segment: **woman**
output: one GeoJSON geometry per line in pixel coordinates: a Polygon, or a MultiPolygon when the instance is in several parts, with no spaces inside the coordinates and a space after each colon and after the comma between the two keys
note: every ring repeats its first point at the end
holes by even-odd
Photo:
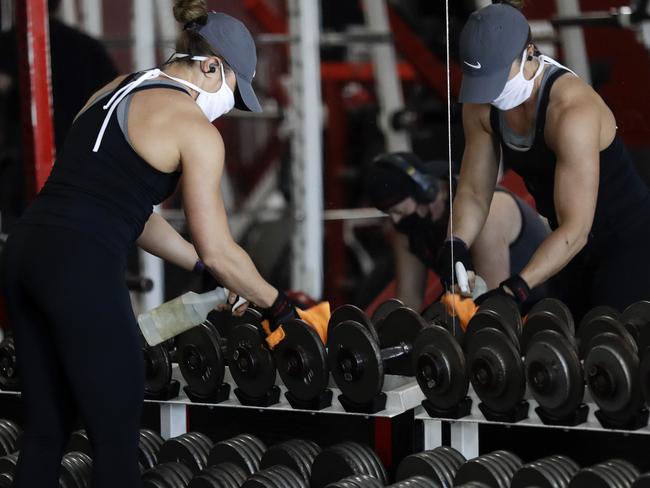
{"type": "Polygon", "coordinates": [[[650,298],[650,258],[647,252],[647,235],[650,223],[649,191],[637,174],[623,144],[618,136],[615,118],[598,94],[569,70],[539,53],[532,42],[528,22],[518,9],[522,2],[490,5],[472,14],[463,31],[460,42],[460,54],[464,72],[461,96],[466,143],[457,195],[454,201],[452,233],[439,258],[446,264],[446,280],[451,285],[451,254],[455,260],[467,252],[484,225],[494,190],[501,154],[505,165],[521,175],[536,202],[538,211],[548,219],[553,231],[541,245],[521,272],[504,281],[494,293],[513,295],[521,304],[532,289],[558,273],[556,281],[564,290],[562,296],[578,318],[594,305],[611,305],[619,310],[637,300],[650,298]]]}
{"type": "Polygon", "coordinates": [[[59,462],[78,408],[91,439],[94,460],[92,484],[95,488],[140,487],[137,452],[144,377],[139,335],[124,281],[126,251],[134,241],[147,251],[188,270],[206,269],[227,288],[268,310],[268,316],[275,324],[294,313],[288,299],[260,277],[248,255],[231,238],[219,186],[224,164],[224,144],[212,121],[234,107],[260,112],[261,108],[251,87],[256,61],[253,37],[241,22],[224,14],[207,12],[204,0],[177,0],[173,14],[185,27],[177,43],[177,55],[161,69],[118,78],[94,95],[77,117],[49,179],[12,234],[5,250],[5,288],[21,373],[26,421],[15,483],[17,488],[58,486],[59,462]],[[186,241],[152,208],[173,192],[180,181],[184,206],[194,246],[186,241]]]}

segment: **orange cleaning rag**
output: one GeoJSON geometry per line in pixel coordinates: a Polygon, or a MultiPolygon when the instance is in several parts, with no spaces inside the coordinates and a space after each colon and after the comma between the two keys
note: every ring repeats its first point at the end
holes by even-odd
{"type": "MultiPolygon", "coordinates": [[[[318,334],[324,345],[327,340],[327,332],[329,320],[331,315],[331,311],[329,302],[322,302],[306,310],[297,309],[298,317],[312,327],[318,334]]],[[[272,349],[285,338],[285,333],[281,325],[275,331],[271,332],[269,322],[266,320],[261,324],[267,335],[266,341],[270,348],[272,349]]]]}
{"type": "Polygon", "coordinates": [[[472,298],[465,298],[457,294],[448,293],[443,294],[441,301],[447,308],[447,312],[451,317],[456,316],[459,320],[462,329],[465,331],[471,319],[477,311],[479,307],[474,302],[472,298]]]}

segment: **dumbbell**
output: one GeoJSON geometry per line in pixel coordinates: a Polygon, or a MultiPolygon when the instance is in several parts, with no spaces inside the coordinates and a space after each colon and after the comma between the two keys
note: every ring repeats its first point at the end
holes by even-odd
{"type": "Polygon", "coordinates": [[[527,383],[533,396],[540,406],[535,410],[543,422],[550,424],[576,425],[585,421],[589,410],[583,403],[585,386],[583,370],[575,342],[575,329],[572,315],[566,305],[556,299],[544,299],[536,304],[531,310],[525,323],[521,339],[522,349],[525,354],[525,370],[527,383]]]}
{"type": "Polygon", "coordinates": [[[142,343],[141,347],[143,355],[145,368],[145,398],[167,400],[178,396],[180,385],[178,381],[172,379],[172,363],[169,352],[165,343],[159,344],[155,346],[149,346],[142,336],[142,343]]]}
{"type": "Polygon", "coordinates": [[[153,468],[145,472],[142,477],[142,488],[186,488],[193,477],[193,472],[188,466],[180,462],[166,462],[157,465],[153,468]]]}
{"type": "Polygon", "coordinates": [[[647,425],[648,413],[644,406],[640,377],[639,350],[644,348],[635,338],[642,338],[647,332],[641,332],[645,322],[644,315],[650,314],[650,302],[639,302],[630,306],[622,315],[608,309],[598,308],[589,312],[581,322],[578,332],[579,351],[584,359],[585,378],[592,398],[600,409],[595,413],[602,426],[609,428],[637,429],[647,425]]]}
{"type": "Polygon", "coordinates": [[[308,485],[302,477],[292,469],[282,465],[276,465],[261,471],[253,475],[244,482],[241,488],[308,488],[308,485]]]}
{"type": "Polygon", "coordinates": [[[289,467],[302,476],[307,484],[310,480],[312,465],[316,457],[321,451],[320,447],[314,441],[299,439],[290,439],[290,440],[274,445],[268,448],[262,457],[260,463],[260,469],[264,470],[276,465],[281,465],[289,467]]]}
{"type": "Polygon", "coordinates": [[[18,441],[22,432],[21,428],[15,423],[7,419],[0,419],[0,456],[4,456],[9,455],[17,451],[18,447],[18,441]]]}
{"type": "Polygon", "coordinates": [[[620,459],[613,459],[578,471],[573,477],[568,486],[570,488],[630,488],[638,477],[640,473],[637,468],[630,463],[620,459]]]}
{"type": "Polygon", "coordinates": [[[522,334],[523,325],[517,306],[510,297],[495,296],[484,301],[467,326],[463,343],[469,378],[475,392],[482,402],[479,407],[488,420],[515,422],[527,417],[528,403],[523,401],[526,385],[522,355],[520,349],[519,339],[522,334]]]}
{"type": "Polygon", "coordinates": [[[14,477],[19,455],[16,451],[15,453],[0,457],[0,487],[4,487],[11,488],[13,484],[14,477]]]}
{"type": "Polygon", "coordinates": [[[20,376],[16,358],[16,354],[13,336],[7,335],[0,344],[0,389],[7,391],[20,391],[20,376]]]}
{"type": "Polygon", "coordinates": [[[247,473],[239,466],[233,463],[226,462],[213,466],[207,468],[197,475],[192,478],[187,488],[240,488],[244,483],[248,477],[247,473]]]}
{"type": "Polygon", "coordinates": [[[488,486],[494,488],[510,488],[512,480],[516,472],[521,468],[523,464],[520,458],[511,452],[502,450],[499,450],[470,460],[463,464],[458,470],[454,479],[454,486],[462,485],[465,483],[476,482],[483,483],[488,486]]]}
{"type": "Polygon", "coordinates": [[[367,446],[353,442],[344,442],[332,446],[320,452],[316,457],[312,466],[310,482],[311,488],[324,488],[331,483],[335,483],[347,477],[355,475],[367,475],[376,478],[384,487],[387,483],[387,475],[384,467],[374,451],[367,446]]]}
{"type": "Polygon", "coordinates": [[[232,463],[240,467],[249,475],[256,473],[260,467],[261,460],[266,450],[265,444],[258,437],[248,434],[242,434],[232,438],[218,442],[211,449],[207,460],[208,466],[215,466],[224,463],[232,463]]]}
{"type": "Polygon", "coordinates": [[[325,488],[383,488],[381,482],[372,476],[362,474],[360,475],[352,475],[335,482],[328,484],[325,488]]]}
{"type": "Polygon", "coordinates": [[[512,479],[511,488],[527,488],[531,487],[544,488],[566,488],[570,485],[571,480],[580,469],[576,462],[565,456],[555,455],[549,457],[543,458],[523,466],[517,471],[512,479]]]}
{"type": "Polygon", "coordinates": [[[390,485],[389,484],[389,488],[431,488],[432,484],[430,479],[422,476],[414,476],[390,485]]]}
{"type": "Polygon", "coordinates": [[[163,444],[158,454],[158,463],[179,462],[184,464],[195,474],[197,474],[209,466],[208,459],[211,450],[214,444],[210,438],[204,434],[197,432],[189,432],[167,440],[163,444]]]}
{"type": "Polygon", "coordinates": [[[427,325],[420,315],[404,306],[391,311],[383,320],[381,346],[374,326],[369,320],[365,323],[347,320],[336,325],[328,330],[328,360],[331,373],[344,398],[356,405],[367,405],[381,394],[383,386],[385,369],[389,367],[392,373],[413,376],[413,367],[411,356],[415,341],[420,333],[427,325]]]}
{"type": "Polygon", "coordinates": [[[273,354],[266,342],[266,335],[262,328],[262,315],[255,310],[249,308],[242,318],[233,318],[234,323],[231,329],[228,344],[228,354],[230,372],[238,388],[234,391],[241,403],[253,405],[267,406],[278,402],[280,390],[276,383],[277,371],[273,354]]]}
{"type": "Polygon", "coordinates": [[[637,478],[631,486],[631,488],[650,488],[650,473],[644,473],[637,478]]]}
{"type": "Polygon", "coordinates": [[[423,477],[429,481],[429,487],[433,481],[433,486],[438,486],[441,488],[452,488],[455,476],[460,468],[466,461],[465,457],[458,451],[450,447],[441,446],[431,450],[410,455],[404,458],[398,466],[395,478],[399,482],[408,480],[414,477],[423,477]]]}
{"type": "Polygon", "coordinates": [[[61,468],[59,478],[59,484],[60,488],[90,488],[92,468],[92,460],[87,454],[79,452],[71,452],[64,455],[61,462],[61,468]]]}

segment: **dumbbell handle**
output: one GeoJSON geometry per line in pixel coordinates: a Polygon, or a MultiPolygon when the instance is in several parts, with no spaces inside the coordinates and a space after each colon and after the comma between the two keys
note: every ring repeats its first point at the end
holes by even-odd
{"type": "Polygon", "coordinates": [[[401,344],[382,349],[381,354],[382,361],[386,361],[402,357],[410,353],[413,348],[411,344],[401,343],[401,344]]]}

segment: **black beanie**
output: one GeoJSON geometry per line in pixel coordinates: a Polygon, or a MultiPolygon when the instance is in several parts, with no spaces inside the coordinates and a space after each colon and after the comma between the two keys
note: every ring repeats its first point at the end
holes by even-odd
{"type": "Polygon", "coordinates": [[[407,175],[402,171],[397,168],[373,165],[368,178],[368,189],[370,200],[375,207],[385,212],[394,205],[409,197],[415,197],[418,190],[415,182],[407,175]]]}

